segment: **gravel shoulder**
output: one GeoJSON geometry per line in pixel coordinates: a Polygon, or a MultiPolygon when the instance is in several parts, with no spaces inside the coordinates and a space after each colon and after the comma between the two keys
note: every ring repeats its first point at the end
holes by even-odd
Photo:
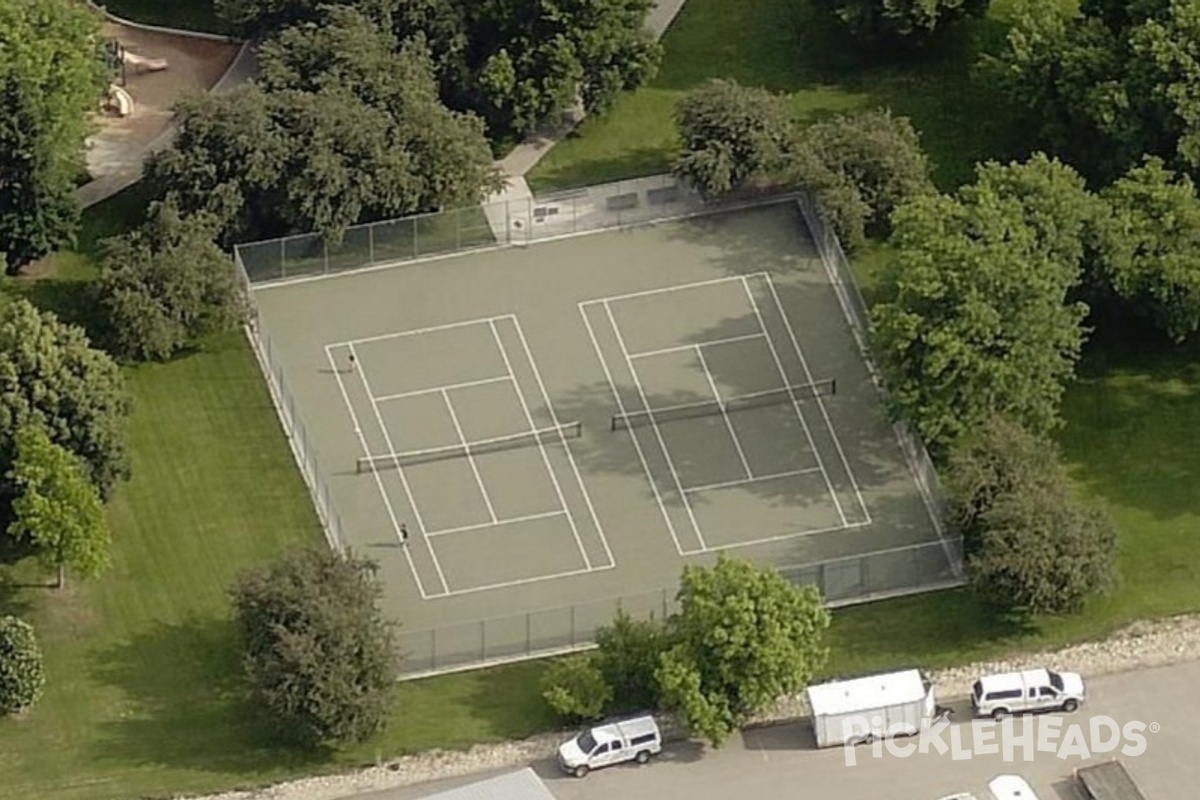
{"type": "MultiPolygon", "coordinates": [[[[971,683],[982,673],[1014,671],[1037,666],[1076,671],[1091,677],[1200,660],[1200,615],[1190,615],[1157,622],[1138,622],[1101,641],[1085,643],[1058,650],[1024,654],[1003,660],[966,665],[932,673],[940,699],[950,700],[967,696],[971,683]]],[[[337,800],[359,794],[474,774],[485,771],[525,766],[532,762],[552,757],[564,735],[559,731],[523,740],[478,746],[466,751],[435,751],[399,758],[380,766],[343,774],[298,780],[259,790],[231,792],[208,796],[202,800],[337,800]]],[[[751,724],[771,724],[807,716],[808,710],[802,697],[782,699],[771,711],[754,720],[751,724]]]]}

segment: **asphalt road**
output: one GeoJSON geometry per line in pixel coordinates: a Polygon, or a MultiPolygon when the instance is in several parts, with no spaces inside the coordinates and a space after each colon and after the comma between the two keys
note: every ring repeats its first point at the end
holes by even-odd
{"type": "MultiPolygon", "coordinates": [[[[1014,734],[1030,731],[1032,761],[1024,761],[1022,744],[1013,743],[1010,762],[1004,761],[1002,729],[985,722],[968,722],[966,709],[958,709],[955,723],[939,736],[947,751],[940,755],[930,739],[925,752],[900,757],[883,749],[876,758],[868,746],[855,749],[856,765],[848,766],[841,748],[817,751],[806,724],[790,724],[746,732],[715,752],[691,743],[672,744],[658,759],[645,766],[623,765],[596,772],[581,780],[561,775],[552,763],[534,764],[557,800],[791,800],[937,800],[954,792],[970,791],[985,799],[987,781],[1001,773],[1024,775],[1042,800],[1081,800],[1071,773],[1075,767],[1119,755],[1149,800],[1191,800],[1200,796],[1200,743],[1194,734],[1200,712],[1200,661],[1179,666],[1132,672],[1089,681],[1087,703],[1077,714],[1025,717],[1014,723],[1014,734]],[[1121,747],[1138,748],[1137,737],[1117,733],[1117,751],[1096,754],[1090,726],[1102,724],[1101,717],[1109,717],[1120,727],[1142,722],[1143,753],[1121,756],[1121,747]],[[1087,753],[1062,752],[1076,742],[1088,748],[1087,753]],[[991,728],[996,734],[990,742],[982,734],[991,728]],[[1052,751],[1040,751],[1038,736],[1052,751]],[[978,754],[995,744],[996,754],[978,754]]],[[[415,800],[486,776],[462,779],[359,796],[358,800],[415,800]]]]}

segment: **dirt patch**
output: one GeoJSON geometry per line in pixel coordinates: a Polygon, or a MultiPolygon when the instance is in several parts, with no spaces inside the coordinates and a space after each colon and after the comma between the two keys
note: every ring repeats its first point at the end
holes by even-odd
{"type": "Polygon", "coordinates": [[[123,88],[133,102],[132,113],[126,117],[97,115],[99,130],[88,142],[88,171],[95,178],[116,174],[140,173],[144,149],[169,128],[173,104],[188,93],[210,90],[231,65],[241,46],[236,43],[215,41],[142,30],[107,21],[102,26],[102,35],[108,39],[115,39],[131,54],[146,59],[166,61],[166,68],[156,72],[132,63],[126,65],[123,88]]]}

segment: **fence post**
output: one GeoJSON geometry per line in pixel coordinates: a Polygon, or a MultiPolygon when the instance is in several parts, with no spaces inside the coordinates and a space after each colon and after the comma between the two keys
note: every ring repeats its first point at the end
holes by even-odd
{"type": "Polygon", "coordinates": [[[437,629],[430,629],[430,663],[429,668],[434,671],[437,667],[437,641],[436,639],[437,629]]]}
{"type": "Polygon", "coordinates": [[[570,645],[573,647],[576,643],[576,630],[575,611],[576,607],[573,603],[570,607],[570,645]]]}
{"type": "Polygon", "coordinates": [[[531,620],[532,612],[526,612],[525,615],[526,630],[525,634],[526,636],[525,655],[529,655],[532,651],[531,620]]]}
{"type": "Polygon", "coordinates": [[[329,263],[329,247],[328,240],[322,235],[323,265],[323,274],[328,274],[330,270],[329,263]]]}
{"type": "Polygon", "coordinates": [[[284,279],[287,277],[286,260],[286,237],[280,237],[280,279],[284,279]]]}
{"type": "Polygon", "coordinates": [[[454,223],[456,238],[456,243],[455,250],[458,251],[462,249],[462,210],[454,210],[454,223]]]}
{"type": "Polygon", "coordinates": [[[480,661],[486,661],[486,620],[482,620],[479,622],[480,644],[480,661]]]}
{"type": "Polygon", "coordinates": [[[413,258],[414,259],[419,258],[418,230],[417,218],[413,216],[412,221],[413,258]]]}
{"type": "Polygon", "coordinates": [[[373,223],[368,226],[368,234],[369,254],[368,262],[373,265],[375,264],[374,247],[374,232],[375,224],[373,223]]]}

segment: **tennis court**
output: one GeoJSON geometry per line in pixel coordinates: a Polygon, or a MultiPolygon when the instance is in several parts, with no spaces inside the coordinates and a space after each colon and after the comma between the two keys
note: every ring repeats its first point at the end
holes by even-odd
{"type": "Polygon", "coordinates": [[[305,446],[318,456],[349,547],[380,562],[388,609],[407,631],[429,631],[431,647],[463,651],[464,661],[539,642],[561,642],[608,620],[618,597],[650,596],[676,584],[683,564],[710,563],[720,551],[785,568],[844,558],[854,569],[820,570],[826,591],[849,596],[862,586],[912,586],[945,578],[953,560],[896,439],[833,286],[794,201],[643,227],[356,272],[308,281],[254,287],[261,327],[270,331],[270,361],[283,373],[307,428],[305,446]],[[886,561],[870,575],[855,558],[882,551],[921,555],[886,561]]]}

